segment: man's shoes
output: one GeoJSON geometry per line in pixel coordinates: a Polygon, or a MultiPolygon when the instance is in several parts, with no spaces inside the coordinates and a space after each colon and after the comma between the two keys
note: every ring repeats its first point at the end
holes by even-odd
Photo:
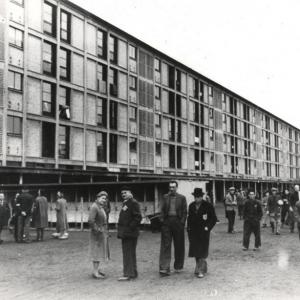
{"type": "Polygon", "coordinates": [[[52,234],[53,239],[54,238],[58,238],[60,235],[60,233],[56,232],[52,234]]]}
{"type": "Polygon", "coordinates": [[[101,272],[102,271],[98,270],[98,274],[104,278],[105,277],[105,273],[101,272]]]}
{"type": "Polygon", "coordinates": [[[256,247],[252,250],[254,251],[258,251],[259,249],[259,247],[256,247]]]}
{"type": "Polygon", "coordinates": [[[64,234],[58,237],[58,239],[63,240],[68,239],[68,235],[69,234],[65,233],[64,234]]]}
{"type": "Polygon", "coordinates": [[[160,270],[159,272],[162,277],[167,276],[171,275],[170,274],[170,272],[166,270],[160,270]]]}
{"type": "Polygon", "coordinates": [[[276,232],[276,235],[280,235],[280,233],[278,232],[276,232]]]}
{"type": "Polygon", "coordinates": [[[196,276],[199,278],[203,278],[204,276],[204,274],[202,273],[200,273],[196,276]]]}
{"type": "Polygon", "coordinates": [[[24,243],[28,244],[32,242],[32,241],[28,239],[24,239],[23,241],[22,239],[22,243],[24,243]]]}
{"type": "Polygon", "coordinates": [[[245,247],[242,248],[243,251],[247,251],[249,249],[245,247]]]}
{"type": "Polygon", "coordinates": [[[175,269],[174,272],[178,274],[183,272],[183,269],[175,269]]]}
{"type": "Polygon", "coordinates": [[[131,278],[127,276],[123,276],[119,278],[118,277],[118,281],[130,281],[131,279],[131,278]]]}

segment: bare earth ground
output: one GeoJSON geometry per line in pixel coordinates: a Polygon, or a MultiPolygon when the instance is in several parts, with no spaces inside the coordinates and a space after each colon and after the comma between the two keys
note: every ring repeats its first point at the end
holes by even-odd
{"type": "Polygon", "coordinates": [[[186,259],[184,272],[180,274],[173,274],[169,277],[160,278],[158,274],[158,262],[160,242],[160,234],[154,234],[148,231],[142,232],[139,239],[137,252],[138,258],[139,279],[129,282],[118,282],[117,278],[122,274],[122,257],[120,241],[116,237],[116,232],[112,233],[110,244],[112,259],[104,265],[104,271],[108,275],[107,279],[98,281],[91,278],[91,265],[87,255],[89,232],[70,232],[70,240],[62,241],[51,239],[51,231],[46,231],[46,239],[43,243],[20,244],[14,243],[11,235],[5,230],[2,238],[6,240],[0,247],[0,300],[13,299],[111,299],[220,299],[300,299],[300,244],[297,233],[290,234],[287,228],[283,228],[280,236],[271,235],[270,228],[262,229],[262,249],[258,252],[252,251],[253,243],[253,235],[251,239],[250,249],[247,253],[242,251],[242,221],[237,221],[237,234],[231,235],[226,233],[227,225],[224,218],[223,208],[218,208],[218,215],[221,221],[214,229],[211,236],[210,255],[208,261],[209,272],[206,278],[200,279],[195,278],[193,274],[194,266],[194,260],[190,258],[186,259]]]}

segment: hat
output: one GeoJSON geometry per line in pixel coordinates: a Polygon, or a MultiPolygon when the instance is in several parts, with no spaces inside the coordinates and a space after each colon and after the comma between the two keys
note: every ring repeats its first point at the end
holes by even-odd
{"type": "Polygon", "coordinates": [[[276,191],[279,190],[275,187],[272,187],[271,190],[272,191],[276,191]]]}
{"type": "Polygon", "coordinates": [[[203,190],[202,192],[202,188],[194,188],[194,192],[191,194],[196,197],[200,197],[204,195],[203,190]]]}
{"type": "Polygon", "coordinates": [[[131,191],[131,188],[128,186],[122,186],[120,190],[121,192],[124,191],[131,191]]]}
{"type": "Polygon", "coordinates": [[[107,192],[103,191],[100,191],[97,195],[97,197],[105,196],[108,197],[108,196],[107,192]]]}
{"type": "Polygon", "coordinates": [[[235,190],[235,186],[234,188],[233,186],[228,189],[230,190],[235,190]]]}

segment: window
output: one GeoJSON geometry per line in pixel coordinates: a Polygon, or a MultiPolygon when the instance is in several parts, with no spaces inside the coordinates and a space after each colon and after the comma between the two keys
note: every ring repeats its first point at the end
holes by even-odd
{"type": "Polygon", "coordinates": [[[62,10],[61,13],[61,21],[60,32],[60,36],[61,40],[66,41],[64,42],[70,43],[70,37],[71,25],[70,18],[71,20],[71,15],[68,13],[62,10]]]}
{"type": "Polygon", "coordinates": [[[175,115],[175,97],[173,92],[169,92],[169,114],[174,115],[175,115]]]}
{"type": "Polygon", "coordinates": [[[173,145],[169,145],[169,164],[170,168],[175,168],[175,162],[176,164],[175,157],[175,146],[173,145]]]}
{"type": "Polygon", "coordinates": [[[70,120],[70,89],[65,87],[60,87],[59,90],[59,115],[60,119],[63,119],[70,120]]]}
{"type": "Polygon", "coordinates": [[[42,125],[42,157],[45,157],[54,158],[55,154],[55,124],[53,123],[43,122],[42,125]]]}
{"type": "Polygon", "coordinates": [[[176,97],[176,115],[177,117],[181,117],[181,96],[177,94],[176,97]]]}
{"type": "Polygon", "coordinates": [[[55,76],[55,45],[45,42],[44,41],[43,48],[43,72],[48,75],[55,76]]]}
{"type": "Polygon", "coordinates": [[[176,132],[177,142],[181,142],[181,132],[182,134],[181,125],[181,121],[178,121],[177,119],[176,124],[176,132]]]}
{"type": "Polygon", "coordinates": [[[131,45],[129,45],[129,58],[135,60],[137,59],[137,52],[135,47],[131,45]]]}
{"type": "Polygon", "coordinates": [[[107,84],[107,67],[105,65],[99,64],[97,66],[97,88],[100,93],[106,94],[107,90],[106,86],[107,84]]]}
{"type": "Polygon", "coordinates": [[[13,45],[20,48],[23,48],[23,33],[22,31],[12,27],[9,27],[9,41],[10,45],[13,45]]]}
{"type": "Polygon", "coordinates": [[[97,125],[101,127],[106,127],[107,122],[106,121],[107,118],[106,117],[107,109],[106,100],[101,98],[98,98],[97,101],[97,125]]]}
{"type": "Polygon", "coordinates": [[[42,111],[43,115],[52,116],[56,115],[55,114],[55,85],[52,84],[47,82],[43,82],[42,101],[42,111]]]}
{"type": "Polygon", "coordinates": [[[156,154],[157,156],[161,156],[161,143],[157,142],[155,144],[155,148],[156,154]]]}
{"type": "Polygon", "coordinates": [[[8,116],[7,119],[7,133],[8,135],[17,136],[22,136],[22,119],[19,117],[12,116],[8,116]]]}
{"type": "Polygon", "coordinates": [[[133,90],[136,90],[137,88],[137,78],[133,76],[129,76],[129,88],[133,90]]]}
{"type": "Polygon", "coordinates": [[[130,138],[129,141],[129,146],[130,152],[137,152],[137,139],[135,138],[130,138]]]}
{"type": "Polygon", "coordinates": [[[96,138],[97,148],[97,161],[100,162],[106,162],[106,134],[101,132],[97,132],[96,138]]]}
{"type": "Polygon", "coordinates": [[[170,141],[174,141],[175,139],[175,120],[173,119],[169,119],[168,121],[168,125],[169,139],[170,141]]]}
{"type": "Polygon", "coordinates": [[[110,134],[110,138],[109,140],[110,146],[109,159],[110,163],[117,163],[117,148],[118,140],[118,136],[114,134],[110,134]]]}
{"type": "Polygon", "coordinates": [[[210,85],[208,88],[208,93],[211,98],[213,95],[213,89],[210,85]]]}
{"type": "Polygon", "coordinates": [[[109,83],[110,89],[110,95],[117,97],[118,96],[117,75],[117,70],[113,69],[110,69],[109,72],[109,81],[110,85],[109,83]]]}
{"type": "Polygon", "coordinates": [[[69,142],[70,132],[70,128],[65,126],[59,126],[59,148],[58,150],[59,158],[64,159],[68,159],[69,157],[69,142]]]}
{"type": "Polygon", "coordinates": [[[43,28],[44,32],[50,35],[55,36],[56,34],[56,8],[55,6],[50,4],[50,3],[45,2],[44,5],[43,24],[43,28]]]}
{"type": "Polygon", "coordinates": [[[157,127],[161,127],[161,115],[155,114],[155,126],[157,127]]]}
{"type": "Polygon", "coordinates": [[[61,48],[60,51],[59,63],[60,65],[60,79],[61,79],[65,80],[70,81],[70,51],[69,51],[65,49],[61,48]]]}
{"type": "Polygon", "coordinates": [[[113,129],[117,130],[118,126],[118,103],[114,101],[110,101],[110,129],[113,129]]]}
{"type": "Polygon", "coordinates": [[[97,53],[98,57],[100,57],[104,59],[106,59],[107,55],[107,45],[106,47],[107,41],[107,33],[102,30],[99,29],[97,32],[97,53]]]}
{"type": "Polygon", "coordinates": [[[130,120],[135,120],[136,122],[137,118],[137,108],[134,107],[130,107],[129,110],[129,116],[130,120]]]}
{"type": "Polygon", "coordinates": [[[156,99],[160,99],[161,97],[161,91],[160,87],[156,86],[155,87],[155,97],[156,99]]]}
{"type": "Polygon", "coordinates": [[[109,39],[109,54],[110,62],[114,63],[115,65],[117,62],[117,38],[113,36],[110,36],[109,39]]]}
{"type": "Polygon", "coordinates": [[[13,89],[18,91],[22,91],[23,89],[23,75],[19,73],[11,71],[9,71],[8,82],[8,88],[13,89]]]}
{"type": "Polygon", "coordinates": [[[154,60],[155,72],[155,80],[156,82],[160,82],[161,78],[161,74],[160,76],[161,70],[161,64],[160,59],[159,61],[156,57],[154,60]]]}

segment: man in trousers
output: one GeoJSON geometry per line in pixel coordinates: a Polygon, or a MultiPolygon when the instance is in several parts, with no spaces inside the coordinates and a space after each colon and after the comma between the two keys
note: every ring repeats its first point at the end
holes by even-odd
{"type": "Polygon", "coordinates": [[[237,199],[235,193],[235,187],[230,187],[229,189],[229,193],[226,195],[225,200],[225,211],[226,217],[228,220],[228,233],[235,233],[234,228],[235,218],[236,214],[235,210],[237,206],[237,199]]]}
{"type": "Polygon", "coordinates": [[[169,193],[164,195],[161,204],[161,214],[160,219],[162,223],[161,232],[161,245],[160,249],[159,270],[161,276],[166,276],[170,275],[171,249],[172,243],[172,239],[174,243],[175,260],[174,263],[174,268],[176,273],[180,273],[183,269],[184,264],[185,248],[184,228],[187,216],[187,202],[185,196],[177,193],[178,183],[175,181],[171,181],[169,184],[169,193]]]}
{"type": "Polygon", "coordinates": [[[262,217],[263,214],[261,205],[260,201],[256,200],[255,197],[255,192],[253,191],[249,191],[248,199],[246,201],[244,205],[244,211],[243,215],[244,219],[243,242],[243,249],[244,251],[248,250],[249,246],[250,238],[251,233],[253,232],[255,237],[255,242],[254,251],[258,250],[261,245],[260,226],[260,221],[262,217]]]}
{"type": "Polygon", "coordinates": [[[136,257],[136,251],[137,243],[139,232],[139,225],[142,218],[139,203],[134,199],[130,188],[126,186],[121,188],[121,196],[123,200],[122,208],[119,215],[118,226],[118,236],[122,241],[123,265],[123,276],[118,279],[120,281],[128,281],[134,279],[138,277],[136,257]]]}
{"type": "Polygon", "coordinates": [[[267,214],[269,215],[270,219],[270,223],[272,231],[272,233],[275,233],[276,235],[280,235],[281,217],[281,210],[280,201],[282,201],[280,195],[277,194],[278,190],[274,186],[271,190],[271,194],[268,199],[267,206],[267,214]]]}
{"type": "Polygon", "coordinates": [[[294,187],[294,191],[291,195],[289,201],[289,220],[290,232],[292,233],[294,232],[295,218],[295,207],[296,203],[300,200],[300,196],[299,185],[295,185],[294,187]]]}

